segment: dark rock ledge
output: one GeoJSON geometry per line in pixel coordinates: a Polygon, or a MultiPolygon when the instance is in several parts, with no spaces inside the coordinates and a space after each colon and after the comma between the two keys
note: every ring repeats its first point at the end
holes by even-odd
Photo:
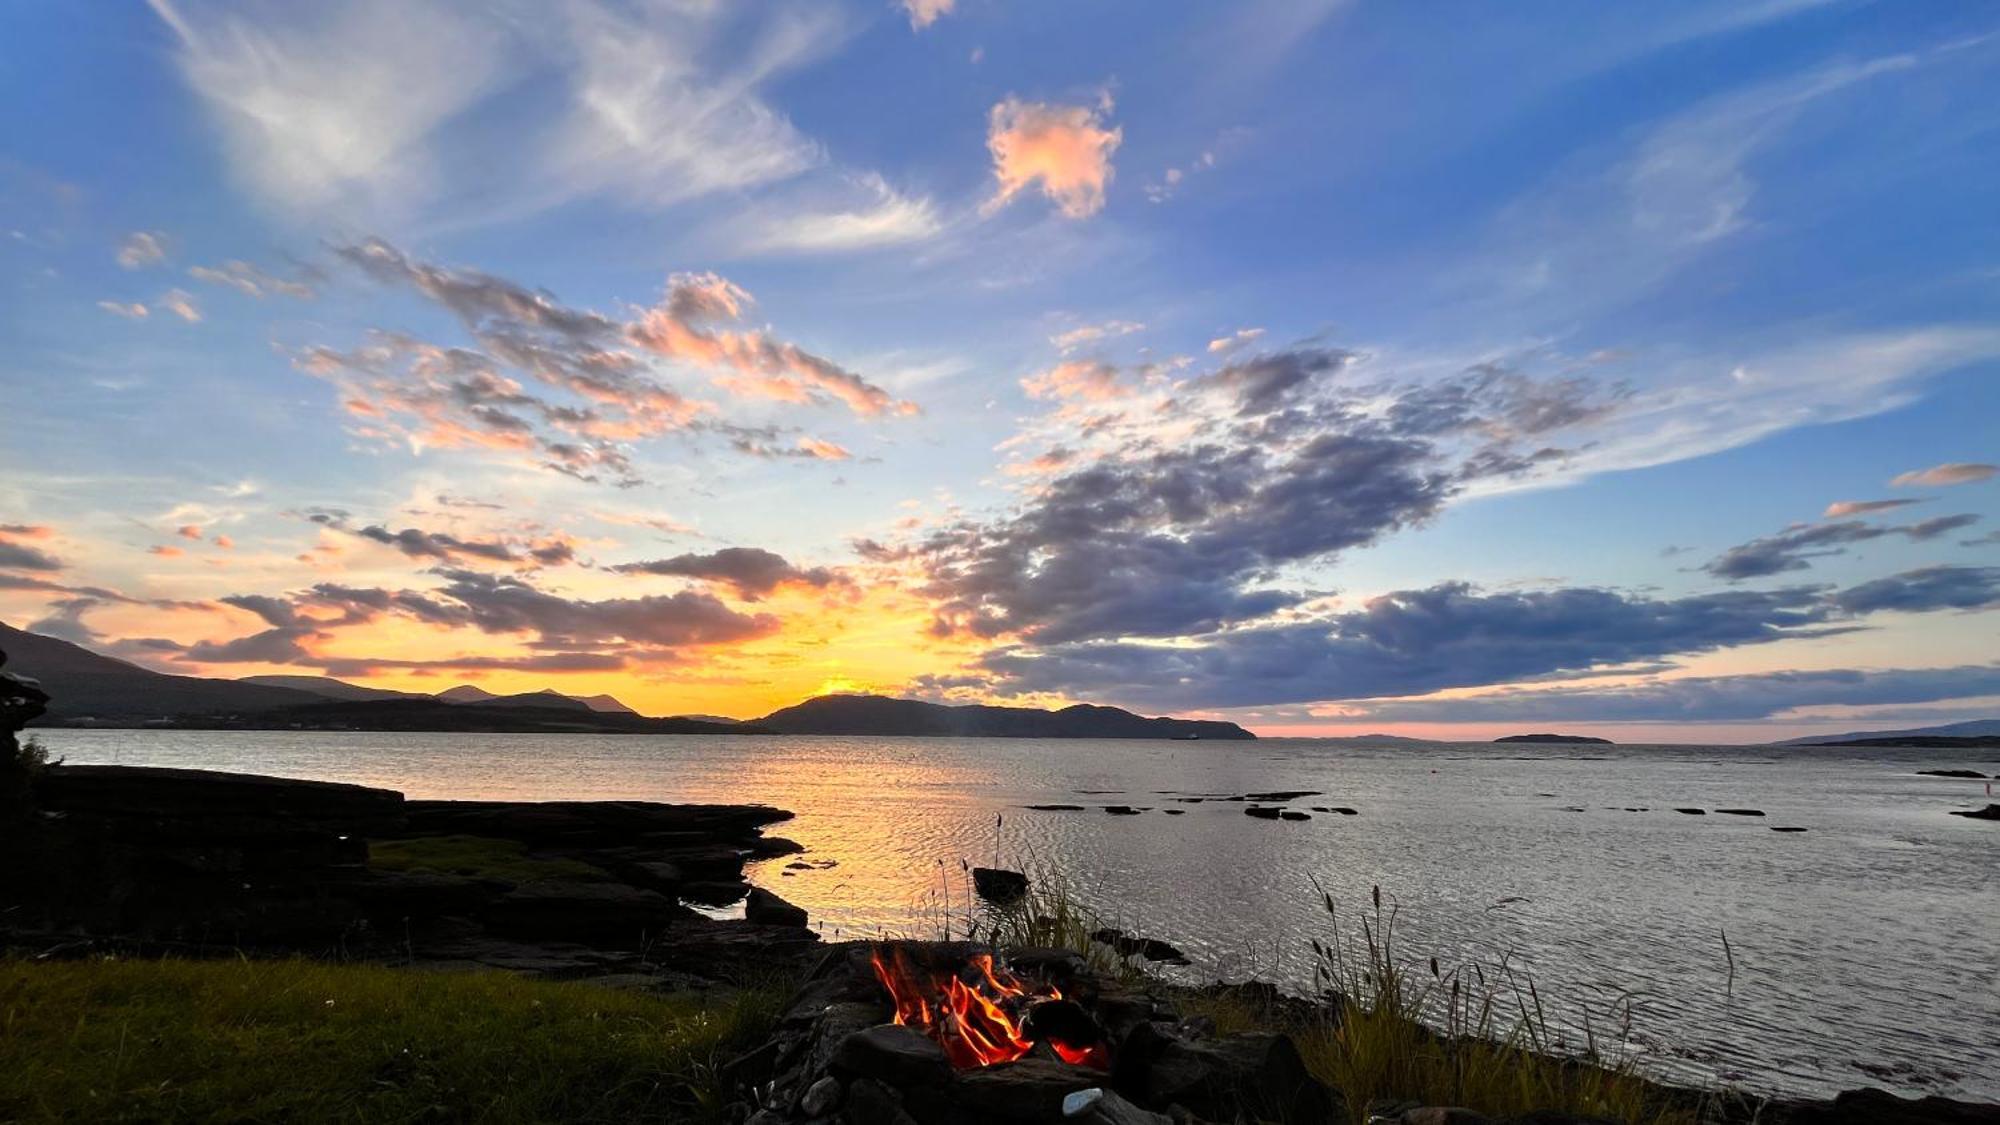
{"type": "Polygon", "coordinates": [[[116,766],[57,766],[36,780],[39,871],[0,896],[0,944],[75,951],[128,948],[197,954],[241,950],[460,967],[486,966],[555,977],[649,974],[677,984],[730,979],[809,955],[817,941],[802,910],[746,883],[745,862],[799,852],[798,844],[762,832],[792,814],[763,806],[665,804],[635,801],[411,801],[394,791],[344,784],[193,770],[116,766]],[[442,839],[494,849],[521,862],[498,873],[486,870],[384,870],[369,865],[371,841],[419,852],[442,839]],[[688,904],[729,904],[750,898],[743,920],[715,920],[688,904]]]}

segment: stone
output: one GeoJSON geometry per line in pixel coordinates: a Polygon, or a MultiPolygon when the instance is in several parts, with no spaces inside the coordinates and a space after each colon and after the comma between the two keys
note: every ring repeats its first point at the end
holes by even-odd
{"type": "Polygon", "coordinates": [[[1321,791],[1274,791],[1263,793],[1250,793],[1245,795],[1243,799],[1258,802],[1285,802],[1312,796],[1322,795],[1321,791]]]}
{"type": "Polygon", "coordinates": [[[975,892],[982,898],[990,902],[1003,903],[1018,901],[1026,895],[1029,885],[1028,877],[1020,872],[996,868],[974,867],[972,873],[975,892]]]}
{"type": "Polygon", "coordinates": [[[1952,810],[1950,815],[1971,819],[2000,821],[2000,804],[1989,803],[1983,809],[1966,811],[1962,810],[1952,810]]]}
{"type": "Polygon", "coordinates": [[[1301,811],[1291,810],[1283,810],[1280,814],[1281,819],[1287,821],[1307,821],[1311,819],[1310,814],[1301,811]]]}
{"type": "Polygon", "coordinates": [[[1126,805],[1104,805],[1104,811],[1110,815],[1129,816],[1139,815],[1144,810],[1126,805]]]}
{"type": "Polygon", "coordinates": [[[883,1024],[850,1033],[840,1040],[832,1056],[831,1066],[836,1072],[862,1078],[871,1078],[899,1088],[941,1085],[952,1077],[952,1069],[941,1046],[913,1028],[892,1024],[883,1024]]]}
{"type": "Polygon", "coordinates": [[[839,1103],[843,1091],[839,1080],[830,1075],[822,1077],[808,1088],[799,1101],[799,1111],[810,1117],[819,1117],[833,1110],[839,1103]]]}
{"type": "Polygon", "coordinates": [[[1160,1105],[1179,1104],[1208,1119],[1227,1121],[1241,1116],[1282,1121],[1326,1121],[1341,1114],[1339,1096],[1309,1073],[1288,1035],[1271,1033],[1246,1033],[1198,1043],[1171,1041],[1165,1044],[1147,1072],[1148,1100],[1160,1105]]]}
{"type": "Polygon", "coordinates": [[[1178,809],[1169,809],[1164,811],[1164,815],[1175,816],[1185,815],[1186,810],[1178,809]]]}
{"type": "Polygon", "coordinates": [[[850,1125],[919,1125],[904,1108],[896,1092],[879,1082],[864,1078],[855,1080],[849,1086],[843,1115],[850,1125]]]}
{"type": "Polygon", "coordinates": [[[745,899],[745,920],[753,923],[805,927],[808,923],[808,916],[805,910],[762,888],[751,887],[745,899]]]}
{"type": "Polygon", "coordinates": [[[1073,804],[1031,804],[1023,807],[1031,810],[1042,811],[1084,811],[1086,807],[1081,805],[1073,804]]]}
{"type": "Polygon", "coordinates": [[[1795,826],[1771,826],[1770,830],[1774,832],[1785,833],[1802,833],[1807,831],[1807,828],[1795,826]]]}
{"type": "Polygon", "coordinates": [[[1699,816],[1706,815],[1706,810],[1699,808],[1676,808],[1675,811],[1683,814],[1699,816]]]}
{"type": "Polygon", "coordinates": [[[1090,1087],[1064,1096],[1060,1109],[1065,1118],[1079,1120],[1098,1125],[1172,1125],[1172,1118],[1145,1110],[1120,1097],[1117,1093],[1098,1087],[1090,1087]]]}
{"type": "Polygon", "coordinates": [[[604,937],[628,938],[637,941],[694,913],[660,893],[617,883],[544,880],[520,885],[488,904],[484,916],[493,930],[513,934],[581,940],[604,937]]]}
{"type": "Polygon", "coordinates": [[[1762,817],[1767,814],[1762,810],[1745,808],[1719,808],[1715,810],[1718,814],[1757,817],[1762,817]]]}
{"type": "Polygon", "coordinates": [[[1932,769],[1916,771],[1917,775],[1964,779],[1984,779],[1986,775],[1978,771],[1967,769],[1932,769]]]}
{"type": "Polygon", "coordinates": [[[1348,816],[1358,815],[1358,810],[1351,807],[1345,807],[1337,806],[1331,808],[1333,812],[1341,815],[1348,816]]]}
{"type": "Polygon", "coordinates": [[[1284,810],[1270,807],[1251,806],[1244,809],[1245,815],[1256,818],[1272,820],[1277,820],[1284,810]]]}

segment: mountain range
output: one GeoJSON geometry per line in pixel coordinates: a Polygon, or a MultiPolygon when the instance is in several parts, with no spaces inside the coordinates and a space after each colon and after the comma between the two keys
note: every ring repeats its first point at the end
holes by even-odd
{"type": "Polygon", "coordinates": [[[1928,739],[1947,738],[1960,739],[2000,737],[2000,719],[1981,719],[1927,727],[1887,730],[1849,732],[1841,734],[1816,735],[1787,740],[1778,745],[1836,745],[1845,743],[1868,742],[1882,743],[1902,739],[1928,739]]]}
{"type": "Polygon", "coordinates": [[[400,730],[410,731],[918,735],[1000,737],[1162,738],[1236,740],[1255,738],[1251,732],[1227,722],[1142,717],[1114,707],[1078,705],[1057,711],[976,705],[954,706],[876,696],[843,695],[818,697],[749,722],[710,716],[644,717],[610,695],[576,697],[549,690],[501,696],[473,685],[460,685],[432,695],[370,688],[323,676],[261,675],[232,680],[169,675],[95,653],[68,641],[0,625],[0,651],[9,656],[7,671],[37,678],[53,698],[43,724],[121,726],[144,724],[200,728],[400,730]]]}

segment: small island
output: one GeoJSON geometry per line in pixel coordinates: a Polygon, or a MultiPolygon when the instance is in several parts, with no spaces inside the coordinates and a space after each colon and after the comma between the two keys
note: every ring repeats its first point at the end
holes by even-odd
{"type": "Polygon", "coordinates": [[[1493,740],[1496,744],[1505,743],[1576,744],[1614,745],[1613,741],[1609,739],[1579,735],[1555,733],[1529,733],[1501,737],[1493,740]]]}

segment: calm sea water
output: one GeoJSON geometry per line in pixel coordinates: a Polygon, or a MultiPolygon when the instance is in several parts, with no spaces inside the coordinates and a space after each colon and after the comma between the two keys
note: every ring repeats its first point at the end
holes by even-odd
{"type": "Polygon", "coordinates": [[[1330,934],[1316,885],[1331,895],[1352,929],[1376,885],[1398,909],[1398,940],[1409,957],[1511,965],[1534,978],[1557,1023],[1615,1039],[1629,1007],[1630,1043],[1649,1071],[1681,1080],[1730,1082],[1760,1092],[1817,1093],[1866,1084],[2000,1101],[2000,826],[1945,814],[1985,803],[1983,782],[1917,776],[1926,767],[2000,772],[2000,752],[1628,746],[1362,745],[1281,739],[1249,743],[861,738],[661,737],[47,730],[43,741],[69,760],[247,771],[393,787],[413,797],[764,802],[797,812],[778,830],[837,867],[785,874],[781,859],[753,876],[809,910],[829,936],[918,931],[934,922],[945,896],[963,908],[962,862],[1053,869],[1121,926],[1180,944],[1200,975],[1311,985],[1309,939],[1330,934]],[[1176,804],[1171,796],[1318,789],[1325,795],[1292,803],[1355,806],[1359,816],[1316,815],[1306,823],[1256,821],[1234,803],[1176,804]],[[1090,805],[1084,812],[1032,812],[1023,804],[1090,805]],[[1107,802],[1149,807],[1141,816],[1105,815],[1107,802]],[[1715,815],[1716,807],[1762,808],[1763,818],[1715,815]]]}

